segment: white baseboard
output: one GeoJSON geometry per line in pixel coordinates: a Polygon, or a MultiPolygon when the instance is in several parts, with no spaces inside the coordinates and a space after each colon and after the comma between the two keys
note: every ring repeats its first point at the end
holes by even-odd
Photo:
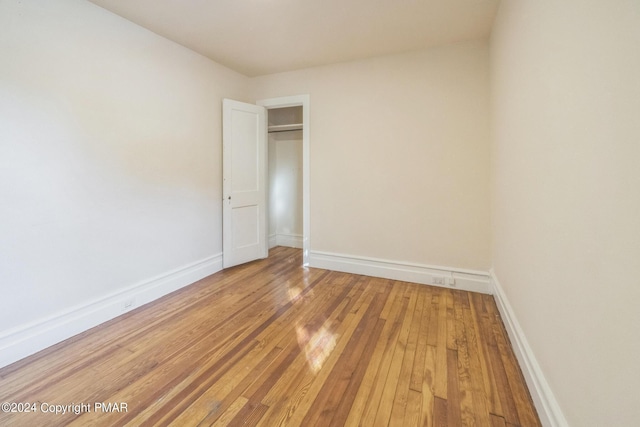
{"type": "Polygon", "coordinates": [[[218,254],[138,283],[115,293],[69,309],[64,312],[6,331],[0,331],[0,367],[3,367],[98,325],[142,305],[146,304],[172,292],[189,285],[222,269],[222,254],[218,254]]]}
{"type": "Polygon", "coordinates": [[[491,283],[495,300],[524,376],[542,424],[549,427],[569,427],[566,419],[529,345],[503,289],[498,280],[493,269],[490,269],[491,283]]]}
{"type": "Polygon", "coordinates": [[[303,248],[303,236],[298,234],[274,234],[269,236],[269,247],[270,249],[276,246],[283,246],[297,248],[303,248]]]}
{"type": "Polygon", "coordinates": [[[309,258],[309,266],[319,268],[390,279],[417,283],[489,294],[491,292],[489,276],[488,272],[447,267],[418,264],[347,255],[315,251],[310,251],[309,258]]]}
{"type": "Polygon", "coordinates": [[[303,236],[296,234],[276,234],[276,242],[278,246],[284,246],[298,248],[303,248],[303,236]]]}

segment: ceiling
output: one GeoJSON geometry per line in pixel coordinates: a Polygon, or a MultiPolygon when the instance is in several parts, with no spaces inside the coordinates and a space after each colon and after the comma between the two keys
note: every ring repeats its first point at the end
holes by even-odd
{"type": "Polygon", "coordinates": [[[94,3],[154,32],[208,57],[249,77],[381,55],[422,49],[434,46],[488,37],[499,0],[89,0],[94,3]]]}

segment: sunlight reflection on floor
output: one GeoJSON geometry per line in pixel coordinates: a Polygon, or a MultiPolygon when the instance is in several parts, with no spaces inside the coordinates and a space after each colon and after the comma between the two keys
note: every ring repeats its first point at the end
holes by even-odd
{"type": "Polygon", "coordinates": [[[315,375],[321,369],[324,363],[336,346],[336,336],[327,327],[323,325],[316,331],[312,333],[305,327],[296,327],[298,342],[300,346],[304,350],[309,366],[315,375]]]}
{"type": "MultiPolygon", "coordinates": [[[[320,370],[328,357],[336,346],[336,338],[335,334],[331,332],[328,322],[325,318],[324,321],[320,327],[316,329],[307,324],[303,325],[296,325],[296,333],[299,346],[303,350],[311,371],[315,374],[320,370]]],[[[287,293],[289,300],[295,304],[304,304],[309,298],[313,296],[313,291],[311,290],[303,296],[303,292],[309,286],[307,270],[302,283],[286,283],[288,288],[287,293]]],[[[317,325],[319,323],[313,322],[317,325]]]]}

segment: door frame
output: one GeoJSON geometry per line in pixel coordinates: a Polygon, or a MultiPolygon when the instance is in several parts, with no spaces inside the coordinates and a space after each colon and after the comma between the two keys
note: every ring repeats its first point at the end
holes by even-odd
{"type": "MultiPolygon", "coordinates": [[[[309,110],[310,106],[310,96],[306,94],[265,99],[257,101],[256,105],[262,106],[268,109],[303,106],[303,127],[302,131],[303,137],[303,153],[302,157],[303,179],[303,266],[308,266],[309,262],[310,238],[310,170],[309,166],[310,162],[310,143],[309,120],[310,114],[309,110]]],[[[265,232],[266,233],[265,240],[268,246],[268,227],[266,227],[265,232]]]]}

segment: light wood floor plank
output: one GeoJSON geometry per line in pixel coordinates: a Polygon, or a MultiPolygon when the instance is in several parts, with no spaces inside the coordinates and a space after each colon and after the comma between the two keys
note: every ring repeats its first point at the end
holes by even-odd
{"type": "Polygon", "coordinates": [[[484,388],[484,394],[486,398],[487,409],[489,413],[500,416],[503,413],[497,393],[497,388],[493,371],[493,367],[489,356],[490,354],[488,346],[495,343],[492,334],[488,333],[491,329],[489,326],[489,317],[484,302],[484,300],[480,294],[471,293],[469,296],[473,302],[470,306],[471,311],[475,316],[475,320],[477,324],[477,352],[479,365],[482,371],[484,388]]]}
{"type": "Polygon", "coordinates": [[[447,413],[447,420],[450,425],[461,426],[462,424],[461,407],[461,400],[465,397],[460,393],[458,371],[458,354],[457,350],[446,349],[447,361],[447,413]]]}
{"type": "Polygon", "coordinates": [[[446,294],[448,290],[439,288],[435,301],[436,306],[432,308],[438,313],[436,349],[436,365],[434,391],[436,396],[444,399],[448,399],[448,387],[452,380],[449,376],[448,361],[447,332],[449,328],[447,322],[446,294]]]}
{"type": "Polygon", "coordinates": [[[381,340],[375,354],[380,356],[371,366],[372,370],[371,386],[368,391],[368,395],[365,399],[366,403],[359,419],[359,425],[368,426],[372,426],[375,421],[393,356],[397,343],[401,328],[407,309],[409,299],[404,297],[404,292],[397,292],[395,299],[395,304],[388,319],[386,320],[385,331],[381,340]]]}
{"type": "Polygon", "coordinates": [[[406,307],[407,300],[403,298],[400,286],[393,286],[384,309],[380,316],[380,320],[384,322],[382,331],[379,338],[376,343],[362,380],[358,389],[354,400],[351,404],[351,408],[347,417],[346,425],[357,425],[363,418],[363,414],[367,414],[372,420],[375,415],[380,396],[382,392],[382,388],[377,386],[383,359],[393,346],[395,342],[395,337],[399,330],[400,324],[400,320],[406,307]],[[387,307],[391,307],[383,319],[382,314],[387,307]],[[391,305],[388,301],[392,301],[391,305]]]}
{"type": "Polygon", "coordinates": [[[425,353],[424,369],[423,374],[423,384],[421,392],[422,396],[422,411],[421,418],[423,426],[431,426],[435,425],[435,403],[434,384],[436,360],[436,352],[434,346],[427,346],[425,353]]]}
{"type": "MultiPolygon", "coordinates": [[[[213,427],[224,427],[228,425],[231,421],[248,402],[246,398],[242,397],[238,397],[221,415],[213,424],[210,424],[205,420],[197,425],[199,426],[206,426],[210,425],[213,427]]],[[[196,425],[192,423],[190,424],[180,424],[183,425],[196,425]]],[[[178,424],[182,421],[177,421],[178,424]]]]}
{"type": "MultiPolygon", "coordinates": [[[[472,371],[468,346],[468,341],[472,330],[472,326],[464,322],[464,299],[459,291],[452,294],[455,300],[455,317],[456,335],[458,371],[458,383],[460,398],[460,407],[462,426],[475,426],[481,424],[476,422],[476,416],[475,407],[478,403],[473,393],[472,378],[481,373],[472,371]]],[[[486,412],[485,408],[482,412],[486,412]]]]}
{"type": "Polygon", "coordinates": [[[403,359],[401,369],[398,376],[398,382],[395,395],[393,399],[393,404],[390,421],[390,425],[405,425],[404,421],[406,408],[408,403],[413,369],[416,353],[418,337],[423,312],[425,293],[419,292],[417,295],[417,300],[414,313],[410,327],[406,348],[403,359]]]}
{"type": "Polygon", "coordinates": [[[431,313],[431,296],[430,292],[423,292],[423,309],[420,321],[420,329],[418,335],[418,339],[416,351],[410,384],[410,388],[415,391],[421,392],[422,391],[424,376],[424,367],[426,355],[429,326],[429,322],[431,313]]]}
{"type": "Polygon", "coordinates": [[[487,427],[508,426],[540,426],[539,421],[492,296],[303,267],[299,249],[276,247],[268,258],[225,270],[0,370],[0,401],[42,404],[89,404],[91,409],[76,412],[69,406],[65,414],[35,413],[0,413],[0,425],[33,426],[191,425],[196,426],[441,426],[474,425],[487,427]],[[124,410],[107,412],[95,411],[94,403],[126,403],[124,410]]]}
{"type": "Polygon", "coordinates": [[[482,348],[479,344],[479,324],[476,316],[474,316],[474,308],[469,299],[469,294],[460,292],[458,296],[463,304],[462,311],[465,328],[465,338],[464,345],[459,350],[464,360],[468,362],[468,367],[469,377],[473,399],[473,414],[476,422],[475,425],[483,427],[491,427],[491,422],[489,416],[490,411],[484,381],[487,370],[482,362],[482,348]]]}
{"type": "MultiPolygon", "coordinates": [[[[397,391],[398,384],[400,381],[400,376],[408,345],[409,334],[411,327],[417,301],[417,293],[415,288],[409,287],[406,294],[409,298],[407,312],[400,330],[397,343],[395,346],[394,351],[381,398],[375,418],[374,426],[388,426],[397,391]]],[[[406,393],[400,392],[401,399],[398,403],[403,407],[402,412],[406,404],[406,393]]]]}

